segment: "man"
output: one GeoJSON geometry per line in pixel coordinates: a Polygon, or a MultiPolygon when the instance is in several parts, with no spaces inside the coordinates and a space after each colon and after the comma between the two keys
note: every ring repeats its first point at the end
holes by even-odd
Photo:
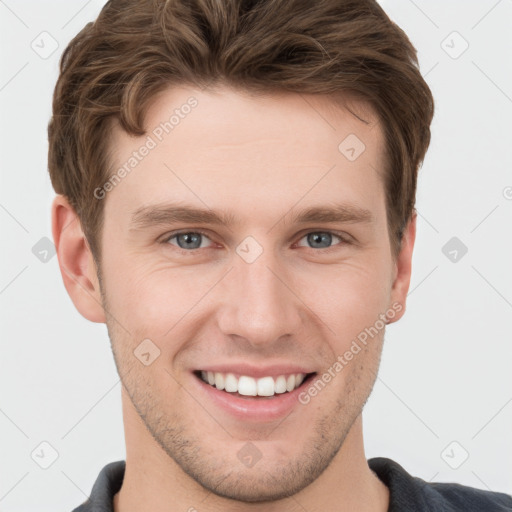
{"type": "Polygon", "coordinates": [[[512,497],[454,484],[427,483],[408,474],[397,462],[383,458],[365,459],[361,415],[377,376],[386,324],[398,321],[405,312],[416,226],[415,198],[417,172],[429,144],[434,100],[417,67],[416,52],[409,40],[374,1],[225,0],[221,1],[110,0],[95,21],[83,29],[64,51],[49,130],[49,170],[57,194],[52,207],[53,233],[64,284],[78,311],[89,321],[106,323],[121,381],[127,460],[110,463],[101,471],[88,500],[74,511],[335,511],[512,510],[512,497]]]}

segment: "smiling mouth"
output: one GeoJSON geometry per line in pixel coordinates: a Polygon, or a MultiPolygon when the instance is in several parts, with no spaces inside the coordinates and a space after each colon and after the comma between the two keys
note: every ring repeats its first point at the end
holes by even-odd
{"type": "Polygon", "coordinates": [[[317,372],[280,375],[275,377],[269,376],[258,378],[242,375],[238,377],[231,373],[226,373],[197,370],[193,372],[196,377],[207,384],[219,390],[238,397],[247,398],[273,398],[278,395],[287,394],[307,385],[317,372]]]}

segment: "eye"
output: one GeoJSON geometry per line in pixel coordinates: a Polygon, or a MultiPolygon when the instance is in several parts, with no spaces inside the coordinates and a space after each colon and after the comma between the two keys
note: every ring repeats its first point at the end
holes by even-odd
{"type": "MultiPolygon", "coordinates": [[[[173,245],[187,252],[191,252],[194,250],[212,247],[205,242],[211,241],[207,234],[202,231],[180,231],[168,235],[161,243],[173,245]]],[[[348,240],[340,235],[327,231],[312,231],[304,235],[300,240],[306,239],[306,243],[309,244],[309,248],[316,249],[321,249],[328,251],[338,245],[351,243],[348,240]],[[333,245],[333,239],[338,239],[339,243],[333,245]]],[[[298,246],[304,246],[299,241],[298,246]]]]}
{"type": "Polygon", "coordinates": [[[348,243],[348,241],[339,235],[328,231],[314,231],[306,234],[301,240],[306,239],[308,244],[311,244],[311,248],[326,249],[330,249],[332,246],[333,237],[339,240],[344,243],[348,243]]]}
{"type": "Polygon", "coordinates": [[[180,248],[185,250],[190,249],[197,249],[209,247],[202,244],[203,239],[209,239],[205,233],[200,231],[181,231],[183,232],[174,233],[167,237],[163,242],[168,243],[172,245],[176,245],[180,248]],[[170,241],[174,239],[176,239],[177,245],[170,241]]]}

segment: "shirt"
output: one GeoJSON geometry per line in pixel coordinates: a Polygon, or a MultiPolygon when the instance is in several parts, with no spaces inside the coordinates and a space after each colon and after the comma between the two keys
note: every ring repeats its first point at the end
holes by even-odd
{"type": "MultiPolygon", "coordinates": [[[[417,477],[413,477],[401,466],[396,462],[390,459],[382,457],[376,457],[367,461],[370,468],[389,489],[390,493],[390,501],[388,512],[512,512],[512,496],[504,493],[487,491],[454,483],[427,482],[417,477]]],[[[93,486],[89,499],[71,512],[113,512],[113,496],[120,490],[124,476],[125,466],[125,461],[118,461],[107,464],[101,471],[93,486]]]]}

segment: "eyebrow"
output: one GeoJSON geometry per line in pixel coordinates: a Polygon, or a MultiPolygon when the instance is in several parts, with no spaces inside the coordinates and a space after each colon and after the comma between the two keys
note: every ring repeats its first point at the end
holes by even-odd
{"type": "MultiPolygon", "coordinates": [[[[170,224],[178,222],[230,226],[242,223],[241,219],[232,213],[223,210],[217,211],[184,205],[164,203],[143,206],[133,212],[130,231],[156,226],[170,224]]],[[[370,210],[351,204],[337,204],[331,206],[309,207],[293,215],[290,220],[290,224],[323,223],[372,223],[375,219],[373,214],[370,210]]]]}

